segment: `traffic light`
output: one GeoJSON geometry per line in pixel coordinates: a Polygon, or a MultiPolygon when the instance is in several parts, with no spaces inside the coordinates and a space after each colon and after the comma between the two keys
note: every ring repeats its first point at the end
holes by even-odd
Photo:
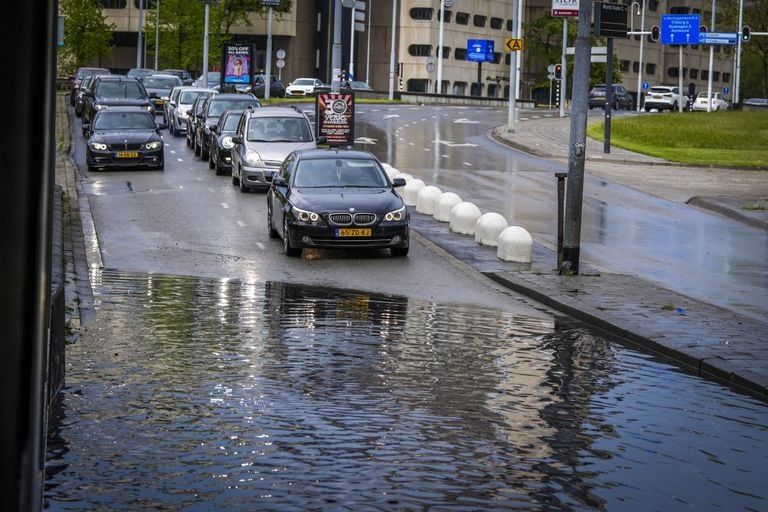
{"type": "Polygon", "coordinates": [[[654,25],[653,27],[652,25],[650,37],[651,41],[656,42],[659,40],[660,36],[660,29],[658,25],[654,25]]]}
{"type": "Polygon", "coordinates": [[[741,36],[742,42],[747,42],[750,40],[751,36],[751,30],[749,26],[743,26],[742,29],[742,34],[741,36]]]}
{"type": "Polygon", "coordinates": [[[554,75],[556,80],[561,80],[562,78],[562,65],[560,64],[556,64],[555,66],[554,75]]]}

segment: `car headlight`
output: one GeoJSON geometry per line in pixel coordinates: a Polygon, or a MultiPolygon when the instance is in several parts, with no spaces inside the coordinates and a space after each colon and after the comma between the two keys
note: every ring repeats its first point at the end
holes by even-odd
{"type": "Polygon", "coordinates": [[[234,144],[231,137],[227,136],[222,139],[222,146],[226,149],[230,149],[234,147],[234,144]]]}
{"type": "Polygon", "coordinates": [[[250,166],[264,166],[263,162],[258,153],[252,150],[248,150],[246,153],[244,158],[246,163],[250,166]]]}
{"type": "Polygon", "coordinates": [[[162,147],[162,142],[160,141],[152,141],[145,144],[146,149],[152,150],[155,149],[162,147]]]}
{"type": "Polygon", "coordinates": [[[314,212],[309,211],[300,209],[294,206],[293,209],[294,217],[300,221],[305,222],[316,223],[320,221],[320,215],[314,212]]]}
{"type": "Polygon", "coordinates": [[[103,110],[107,109],[107,106],[102,104],[96,104],[95,107],[96,110],[103,110]]]}
{"type": "Polygon", "coordinates": [[[103,143],[96,142],[92,142],[91,141],[90,146],[93,150],[102,151],[108,150],[107,149],[107,145],[103,143]]]}
{"type": "Polygon", "coordinates": [[[396,222],[404,220],[406,216],[406,207],[404,206],[396,210],[386,213],[384,220],[390,222],[396,222]]]}

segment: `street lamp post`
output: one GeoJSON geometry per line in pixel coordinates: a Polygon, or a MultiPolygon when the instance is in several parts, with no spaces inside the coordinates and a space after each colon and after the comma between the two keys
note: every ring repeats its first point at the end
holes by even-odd
{"type": "Polygon", "coordinates": [[[155,43],[154,68],[156,72],[158,69],[159,40],[159,20],[160,0],[157,0],[156,9],[156,17],[155,24],[156,26],[155,43]]]}
{"type": "Polygon", "coordinates": [[[136,57],[136,68],[142,68],[142,57],[143,53],[142,49],[143,45],[143,9],[144,1],[140,0],[139,3],[138,28],[137,50],[136,57]]]}
{"type": "Polygon", "coordinates": [[[637,1],[632,3],[632,7],[637,9],[637,14],[641,14],[641,25],[640,29],[641,35],[639,50],[639,65],[637,81],[637,112],[641,112],[641,103],[642,85],[643,63],[644,42],[645,38],[644,30],[645,8],[645,0],[639,5],[637,1]]]}

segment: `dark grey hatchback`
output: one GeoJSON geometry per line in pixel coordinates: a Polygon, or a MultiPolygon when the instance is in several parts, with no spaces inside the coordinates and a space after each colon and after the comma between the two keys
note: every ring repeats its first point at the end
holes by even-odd
{"type": "Polygon", "coordinates": [[[409,213],[403,200],[394,188],[406,185],[402,177],[391,181],[376,157],[367,151],[307,149],[293,152],[286,157],[279,173],[273,177],[267,196],[268,209],[267,220],[270,238],[282,238],[285,255],[298,257],[304,248],[360,249],[364,248],[389,249],[392,256],[406,256],[409,251],[409,213]]]}

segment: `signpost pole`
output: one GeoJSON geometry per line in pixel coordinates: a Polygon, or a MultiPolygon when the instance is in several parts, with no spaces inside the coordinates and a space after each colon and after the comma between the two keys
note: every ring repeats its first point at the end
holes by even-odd
{"type": "MultiPolygon", "coordinates": [[[[643,70],[643,59],[645,35],[641,35],[639,50],[639,65],[637,83],[637,103],[636,108],[637,112],[641,112],[641,103],[640,99],[642,94],[641,89],[643,70]]],[[[645,0],[642,0],[641,7],[641,24],[640,31],[644,33],[645,7],[645,0]]]]}
{"type": "MultiPolygon", "coordinates": [[[[712,79],[713,75],[714,55],[714,46],[710,44],[709,53],[708,73],[707,90],[707,112],[711,112],[712,104],[712,89],[713,83],[712,79]]],[[[716,0],[712,0],[711,30],[715,32],[715,23],[716,15],[715,10],[716,4],[716,0]]]]}
{"type": "MultiPolygon", "coordinates": [[[[742,38],[740,34],[739,34],[737,46],[736,61],[736,69],[734,79],[734,88],[733,103],[736,104],[740,103],[740,84],[741,62],[742,38]]],[[[737,32],[741,32],[743,28],[743,0],[739,0],[739,11],[737,32]]]]}
{"type": "Polygon", "coordinates": [[[209,86],[208,81],[208,65],[209,43],[209,15],[210,5],[207,1],[205,4],[204,27],[204,37],[203,60],[203,87],[207,88],[209,86]]]}
{"type": "MultiPolygon", "coordinates": [[[[396,40],[395,35],[397,19],[397,1],[392,1],[392,13],[391,36],[390,61],[389,78],[389,100],[394,100],[394,87],[395,65],[395,48],[396,40]]],[[[341,0],[337,0],[338,4],[341,0]]]]}
{"type": "Polygon", "coordinates": [[[679,100],[678,109],[679,112],[683,112],[683,64],[683,46],[682,43],[679,47],[679,57],[678,80],[678,96],[679,100]]]}
{"type": "Polygon", "coordinates": [[[272,62],[272,34],[273,12],[273,7],[269,6],[268,11],[267,38],[266,57],[266,62],[264,86],[264,99],[267,100],[270,98],[272,62]]]}
{"type": "MultiPolygon", "coordinates": [[[[567,98],[567,64],[566,53],[567,49],[568,21],[568,17],[563,17],[563,28],[561,62],[561,73],[560,92],[559,113],[559,117],[561,118],[565,117],[565,105],[567,98]]],[[[551,86],[551,80],[550,82],[550,88],[551,86]]]]}
{"type": "Polygon", "coordinates": [[[440,0],[440,5],[439,36],[439,40],[437,52],[437,77],[435,94],[442,94],[443,51],[444,37],[444,18],[445,2],[444,0],[440,0]]]}
{"type": "Polygon", "coordinates": [[[355,80],[354,65],[354,60],[355,24],[355,5],[353,2],[351,10],[350,33],[350,53],[349,57],[348,78],[350,80],[355,80]]]}
{"type": "MultiPolygon", "coordinates": [[[[517,70],[518,52],[515,51],[511,53],[510,62],[509,101],[507,130],[511,133],[515,133],[516,113],[516,94],[517,70]]],[[[513,0],[512,11],[515,16],[518,10],[517,5],[522,0],[513,0]]],[[[519,33],[518,26],[515,25],[513,33],[513,38],[519,38],[519,33]]]]}
{"type": "Polygon", "coordinates": [[[605,100],[604,117],[604,153],[610,153],[611,119],[612,115],[613,93],[612,85],[613,61],[613,37],[607,37],[607,52],[606,75],[605,100]]]}

